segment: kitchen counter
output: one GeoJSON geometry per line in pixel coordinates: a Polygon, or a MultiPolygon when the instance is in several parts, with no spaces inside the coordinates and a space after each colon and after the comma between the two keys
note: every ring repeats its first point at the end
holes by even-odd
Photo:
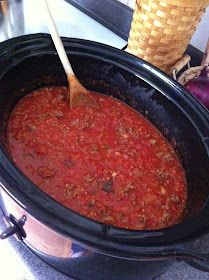
{"type": "MultiPolygon", "coordinates": [[[[11,237],[8,240],[0,241],[0,251],[1,275],[2,279],[13,280],[42,280],[49,279],[69,280],[72,279],[56,271],[31,252],[25,245],[11,237]]],[[[53,13],[58,26],[59,31],[62,36],[82,38],[96,41],[113,46],[120,49],[124,47],[127,42],[103,26],[63,0],[53,0],[53,13]]],[[[45,23],[43,10],[41,6],[41,0],[25,0],[23,1],[12,1],[14,6],[7,20],[4,24],[0,23],[0,41],[3,41],[9,38],[27,34],[42,32],[49,33],[45,23]]],[[[171,268],[157,279],[159,280],[173,280],[175,279],[188,280],[192,279],[205,280],[209,279],[209,274],[193,268],[184,262],[177,262],[170,267],[171,268]]],[[[0,232],[2,232],[5,227],[3,223],[3,216],[0,210],[0,232]]],[[[127,280],[131,280],[130,274],[127,280]]]]}

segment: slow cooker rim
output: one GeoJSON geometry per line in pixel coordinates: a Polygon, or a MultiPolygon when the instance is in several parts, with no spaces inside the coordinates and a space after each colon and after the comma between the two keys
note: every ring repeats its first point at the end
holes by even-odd
{"type": "MultiPolygon", "coordinates": [[[[96,49],[97,53],[99,48],[103,60],[108,60],[108,53],[111,53],[111,59],[114,54],[116,55],[115,62],[119,63],[118,56],[125,64],[128,60],[132,67],[135,70],[136,74],[141,74],[140,70],[146,69],[150,71],[152,70],[151,74],[155,76],[158,80],[160,76],[166,79],[162,81],[168,86],[180,92],[182,96],[186,97],[191,104],[196,113],[201,113],[202,121],[208,120],[207,112],[198,102],[194,107],[194,98],[190,95],[177,83],[173,81],[165,74],[148,63],[120,50],[102,44],[80,39],[74,39],[64,38],[64,43],[68,45],[71,49],[75,48],[79,54],[78,48],[88,50],[89,49],[93,50],[96,49]]],[[[140,247],[141,241],[154,235],[155,237],[160,236],[162,240],[166,240],[165,236],[170,232],[175,236],[170,242],[178,242],[182,241],[186,238],[193,238],[195,235],[208,229],[209,223],[200,226],[199,219],[205,217],[205,213],[209,210],[209,206],[207,202],[204,208],[197,217],[192,218],[192,219],[166,229],[154,231],[136,231],[138,240],[135,240],[136,246],[140,247]],[[184,234],[184,238],[176,238],[176,232],[180,233],[180,229],[183,225],[184,229],[183,231],[185,234],[185,227],[192,224],[192,226],[198,224],[197,230],[193,234],[187,235],[184,234]]],[[[86,228],[89,229],[93,224],[101,226],[101,230],[104,234],[105,242],[109,234],[115,241],[119,235],[120,243],[125,236],[125,240],[132,240],[134,231],[121,230],[113,227],[97,223],[74,213],[77,217],[86,223],[91,226],[86,228]]],[[[15,45],[16,42],[24,48],[24,42],[27,46],[27,42],[33,43],[37,38],[44,40],[45,38],[49,39],[49,35],[43,34],[36,34],[34,35],[27,35],[17,39],[18,38],[12,39],[5,43],[5,45],[15,45]]],[[[1,147],[0,153],[0,157],[4,159],[5,168],[9,166],[15,168],[16,172],[21,180],[19,183],[21,185],[23,181],[30,185],[33,190],[38,191],[37,187],[30,182],[9,160],[1,147]]],[[[21,198],[18,194],[18,189],[15,188],[17,192],[15,198],[18,203],[24,204],[24,198],[26,198],[25,208],[30,214],[30,205],[37,205],[33,200],[29,201],[27,196],[25,193],[21,198]]],[[[44,222],[51,220],[55,219],[50,212],[47,213],[47,209],[44,209],[45,215],[48,214],[48,218],[42,219],[34,207],[35,211],[32,211],[32,215],[38,218],[44,222]]],[[[61,207],[64,212],[73,212],[53,200],[53,205],[61,207]]],[[[66,232],[63,232],[62,228],[55,227],[53,221],[49,227],[66,235],[66,232]]],[[[2,186],[11,196],[14,191],[14,187],[6,186],[2,186]]],[[[161,242],[159,247],[169,247],[169,242],[161,242]]],[[[52,200],[47,194],[48,199],[52,201],[52,200]]],[[[51,43],[51,49],[53,49],[53,44],[51,43]]],[[[4,49],[3,44],[0,49],[4,49]]],[[[43,192],[42,195],[46,196],[43,192]]],[[[47,43],[47,49],[49,46],[47,43]]],[[[149,246],[153,246],[150,243],[149,246]]],[[[70,236],[70,231],[68,233],[70,236]]]]}

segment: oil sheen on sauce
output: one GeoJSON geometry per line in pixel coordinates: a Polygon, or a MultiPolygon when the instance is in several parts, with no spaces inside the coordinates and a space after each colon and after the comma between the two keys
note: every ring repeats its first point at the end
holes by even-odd
{"type": "Polygon", "coordinates": [[[123,228],[140,230],[145,229],[157,229],[170,226],[181,221],[187,195],[185,173],[172,147],[154,126],[140,114],[122,102],[112,97],[92,93],[100,106],[99,108],[80,106],[70,111],[66,99],[67,87],[51,87],[40,89],[27,95],[15,106],[8,123],[8,141],[9,151],[13,160],[22,172],[43,191],[65,206],[93,220],[123,228]]]}

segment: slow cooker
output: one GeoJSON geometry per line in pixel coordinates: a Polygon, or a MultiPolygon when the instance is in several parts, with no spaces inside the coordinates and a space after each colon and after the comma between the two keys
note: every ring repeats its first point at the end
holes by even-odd
{"type": "Polygon", "coordinates": [[[63,38],[63,42],[77,77],[89,90],[95,91],[118,98],[139,112],[153,123],[173,146],[184,167],[187,179],[188,193],[187,205],[183,221],[177,225],[158,230],[141,231],[121,229],[93,221],[78,214],[64,207],[43,192],[28,179],[24,175],[12,161],[7,150],[6,130],[8,118],[14,106],[24,95],[33,90],[44,86],[57,85],[67,85],[67,80],[50,36],[46,34],[34,34],[11,39],[0,44],[0,198],[0,204],[8,225],[7,229],[0,235],[1,239],[9,237],[13,234],[49,263],[64,271],[68,270],[71,276],[80,279],[152,279],[164,271],[175,258],[195,259],[201,261],[209,261],[209,246],[202,241],[209,231],[209,113],[200,103],[177,83],[168,76],[148,63],[120,50],[101,44],[84,40],[68,38],[63,38]]]}

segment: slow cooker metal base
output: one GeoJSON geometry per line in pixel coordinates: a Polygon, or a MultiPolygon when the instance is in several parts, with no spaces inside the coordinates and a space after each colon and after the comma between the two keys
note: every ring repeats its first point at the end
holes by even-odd
{"type": "MultiPolygon", "coordinates": [[[[98,253],[81,246],[77,243],[70,241],[69,246],[63,244],[57,247],[55,242],[59,239],[53,238],[54,234],[53,231],[46,227],[44,231],[40,231],[44,225],[39,222],[15,204],[13,200],[0,188],[0,208],[2,208],[3,213],[7,219],[10,217],[11,213],[15,213],[16,219],[25,215],[28,217],[24,228],[30,226],[34,229],[33,232],[29,232],[26,238],[17,238],[22,242],[39,257],[48,264],[57,270],[77,280],[105,280],[109,279],[114,280],[140,280],[138,279],[149,280],[154,279],[166,271],[169,266],[173,263],[174,259],[170,258],[170,259],[150,261],[143,261],[129,260],[113,257],[98,253]],[[38,232],[39,239],[34,233],[38,232]],[[50,252],[51,255],[47,255],[46,252],[50,252]],[[40,247],[42,251],[38,250],[40,247]]],[[[65,237],[60,236],[61,240],[65,237]]],[[[61,244],[59,241],[57,244],[61,244]]]]}
{"type": "MultiPolygon", "coordinates": [[[[84,256],[77,257],[73,259],[66,259],[51,257],[42,254],[33,248],[29,247],[35,254],[48,264],[59,271],[77,280],[105,280],[109,279],[114,280],[141,280],[139,279],[148,280],[157,279],[161,275],[173,264],[174,260],[158,261],[133,261],[115,258],[90,252],[91,254],[84,256]]],[[[77,245],[78,254],[79,256],[79,246],[77,245]]]]}

